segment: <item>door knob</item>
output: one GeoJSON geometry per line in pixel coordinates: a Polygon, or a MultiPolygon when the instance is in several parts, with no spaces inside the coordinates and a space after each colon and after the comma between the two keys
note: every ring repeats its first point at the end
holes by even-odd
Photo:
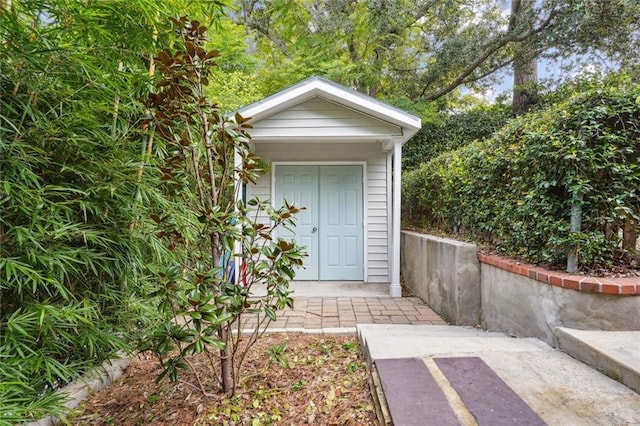
{"type": "Polygon", "coordinates": [[[316,232],[318,228],[317,227],[313,227],[312,232],[316,232]]]}

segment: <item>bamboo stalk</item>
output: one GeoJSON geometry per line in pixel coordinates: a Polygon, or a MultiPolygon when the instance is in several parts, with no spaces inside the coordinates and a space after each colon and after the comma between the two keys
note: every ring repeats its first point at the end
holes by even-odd
{"type": "MultiPolygon", "coordinates": [[[[116,135],[117,126],[117,122],[119,111],[120,98],[119,94],[116,94],[114,101],[112,125],[111,130],[111,135],[114,139],[116,135]]],[[[121,59],[118,63],[117,72],[121,73],[125,67],[121,59]]]]}
{"type": "MultiPolygon", "coordinates": [[[[154,139],[154,133],[152,128],[149,125],[145,130],[141,153],[141,163],[137,172],[137,180],[138,184],[142,181],[144,167],[149,158],[151,157],[154,139]]],[[[155,76],[155,67],[154,56],[152,53],[149,58],[149,64],[148,77],[150,81],[155,76]]],[[[154,29],[153,36],[153,41],[156,42],[158,37],[157,29],[154,29]]],[[[135,196],[136,200],[140,198],[140,187],[138,185],[135,196]]],[[[132,221],[129,228],[132,232],[135,226],[135,221],[132,221]]],[[[148,116],[152,113],[147,107],[145,110],[145,115],[148,116]]]]}

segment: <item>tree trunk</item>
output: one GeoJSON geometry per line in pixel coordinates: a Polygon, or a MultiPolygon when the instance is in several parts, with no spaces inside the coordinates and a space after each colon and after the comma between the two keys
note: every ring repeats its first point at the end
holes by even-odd
{"type": "Polygon", "coordinates": [[[527,112],[531,106],[535,104],[537,100],[537,91],[535,87],[538,81],[537,68],[537,58],[534,57],[528,60],[521,61],[517,59],[514,63],[513,70],[514,70],[512,111],[514,115],[520,115],[527,112]]]}
{"type": "Polygon", "coordinates": [[[625,221],[623,231],[623,247],[625,250],[634,251],[636,250],[636,244],[638,235],[638,231],[635,220],[628,218],[625,221]]]}
{"type": "MultiPolygon", "coordinates": [[[[579,233],[581,230],[583,195],[574,192],[572,199],[571,216],[570,233],[579,233]]],[[[579,268],[579,247],[575,246],[572,246],[568,255],[567,262],[567,272],[572,273],[577,273],[579,268]]]]}
{"type": "Polygon", "coordinates": [[[235,391],[235,385],[233,377],[232,364],[232,360],[231,358],[232,354],[228,344],[228,330],[223,324],[219,330],[219,339],[225,343],[225,348],[220,350],[221,371],[223,392],[233,394],[235,391]]]}
{"type": "MultiPolygon", "coordinates": [[[[519,43],[515,50],[515,59],[513,63],[513,74],[514,72],[512,110],[514,115],[519,115],[528,111],[532,105],[536,103],[537,99],[537,95],[536,84],[538,83],[537,62],[537,58],[531,46],[525,41],[519,43]]],[[[511,9],[510,31],[519,32],[525,32],[530,30],[534,23],[533,8],[534,2],[527,0],[512,0],[511,9]]]]}

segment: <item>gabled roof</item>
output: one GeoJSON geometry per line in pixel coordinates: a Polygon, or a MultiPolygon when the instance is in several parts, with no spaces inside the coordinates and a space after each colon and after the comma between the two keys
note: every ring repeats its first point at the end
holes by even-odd
{"type": "Polygon", "coordinates": [[[404,143],[421,128],[421,119],[417,116],[382,102],[376,99],[327,80],[316,76],[304,80],[262,100],[244,107],[238,110],[241,115],[252,118],[252,122],[257,122],[308,100],[319,97],[342,106],[402,128],[402,135],[393,138],[404,143]]]}

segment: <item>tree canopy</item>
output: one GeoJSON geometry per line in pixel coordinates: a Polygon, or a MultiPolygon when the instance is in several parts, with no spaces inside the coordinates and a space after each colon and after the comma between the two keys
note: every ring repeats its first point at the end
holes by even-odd
{"type": "Polygon", "coordinates": [[[248,29],[255,43],[255,54],[260,62],[260,84],[275,90],[311,74],[321,74],[364,93],[385,98],[406,97],[414,101],[435,101],[455,91],[463,84],[470,87],[492,84],[497,73],[518,62],[543,57],[573,62],[597,57],[614,67],[629,67],[638,64],[638,56],[633,54],[639,46],[640,4],[631,0],[543,0],[534,4],[513,0],[513,14],[508,0],[461,0],[457,1],[409,0],[379,0],[366,2],[349,0],[239,0],[234,20],[248,29]]]}

